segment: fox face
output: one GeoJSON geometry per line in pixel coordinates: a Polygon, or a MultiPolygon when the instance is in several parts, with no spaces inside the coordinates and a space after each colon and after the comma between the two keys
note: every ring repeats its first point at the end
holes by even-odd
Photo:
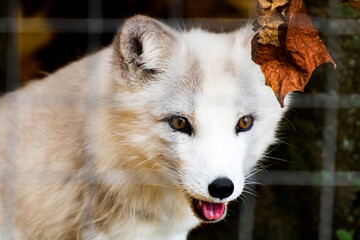
{"type": "Polygon", "coordinates": [[[198,29],[182,32],[177,31],[155,20],[141,16],[132,18],[125,23],[113,43],[113,71],[115,75],[116,89],[121,88],[122,92],[113,89],[112,102],[134,113],[134,117],[130,117],[119,131],[124,135],[123,140],[136,148],[135,153],[143,158],[134,157],[134,166],[149,164],[146,171],[161,175],[162,179],[180,189],[196,217],[202,221],[211,222],[223,219],[226,214],[226,204],[240,196],[246,182],[246,178],[251,172],[270,144],[274,143],[276,128],[285,110],[280,107],[271,89],[265,85],[264,77],[259,67],[251,59],[251,40],[255,33],[247,26],[231,33],[214,34],[198,29]]]}

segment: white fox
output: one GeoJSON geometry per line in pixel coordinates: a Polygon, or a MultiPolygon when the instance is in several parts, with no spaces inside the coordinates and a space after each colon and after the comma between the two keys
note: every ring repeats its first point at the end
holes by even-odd
{"type": "Polygon", "coordinates": [[[245,185],[245,178],[251,172],[270,144],[274,143],[276,128],[284,112],[271,89],[265,85],[261,68],[251,60],[251,40],[255,34],[249,26],[230,33],[215,34],[198,29],[181,32],[173,29],[158,21],[144,16],[136,16],[126,21],[110,46],[63,68],[41,80],[6,95],[0,101],[0,157],[3,180],[1,187],[2,209],[0,213],[2,230],[15,239],[118,239],[125,240],[186,239],[188,231],[202,222],[217,222],[226,216],[227,203],[239,197],[245,185]]]}

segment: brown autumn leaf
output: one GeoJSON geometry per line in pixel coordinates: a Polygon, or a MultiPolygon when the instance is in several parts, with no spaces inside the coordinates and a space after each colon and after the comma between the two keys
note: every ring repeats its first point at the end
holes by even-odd
{"type": "Polygon", "coordinates": [[[307,13],[305,5],[302,0],[289,0],[284,4],[285,0],[258,0],[258,13],[266,15],[258,17],[260,28],[259,33],[252,39],[252,58],[255,63],[259,64],[265,77],[265,84],[272,88],[281,106],[284,107],[284,100],[287,94],[292,91],[303,91],[314,70],[320,65],[327,62],[332,62],[336,68],[336,65],[327,51],[325,46],[319,37],[318,32],[313,26],[310,18],[307,13]],[[277,25],[277,30],[271,23],[269,29],[266,24],[261,24],[259,19],[266,17],[273,18],[272,15],[278,15],[284,22],[277,25]],[[270,35],[267,33],[270,29],[274,29],[271,39],[264,38],[262,32],[265,31],[265,35],[270,35]],[[274,4],[269,7],[267,4],[267,9],[261,9],[264,5],[263,1],[274,4]],[[274,42],[274,33],[277,33],[277,42],[274,42]]]}
{"type": "Polygon", "coordinates": [[[259,43],[266,44],[268,43],[278,47],[280,47],[279,37],[279,26],[285,23],[282,16],[278,13],[279,9],[283,8],[288,2],[288,0],[268,1],[270,0],[258,0],[257,13],[258,19],[257,17],[258,23],[261,27],[262,31],[259,32],[259,43]]]}
{"type": "Polygon", "coordinates": [[[348,1],[351,6],[360,10],[360,0],[348,0],[348,1]]]}

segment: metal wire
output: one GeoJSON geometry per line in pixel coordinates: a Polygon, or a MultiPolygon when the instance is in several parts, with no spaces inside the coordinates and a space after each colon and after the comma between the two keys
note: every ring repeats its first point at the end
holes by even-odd
{"type": "MultiPolygon", "coordinates": [[[[255,176],[258,181],[268,185],[303,186],[318,186],[322,187],[319,214],[320,218],[318,240],[330,240],[332,233],[332,225],[334,201],[334,186],[360,186],[360,172],[341,172],[335,171],[337,129],[336,124],[338,109],[343,108],[360,108],[360,94],[338,94],[338,78],[329,67],[327,81],[327,93],[307,94],[295,95],[291,107],[300,108],[320,108],[325,109],[324,127],[323,171],[315,172],[293,171],[272,171],[260,173],[255,176]]],[[[102,19],[102,0],[89,0],[88,19],[63,19],[59,18],[46,20],[52,32],[83,33],[88,33],[88,41],[89,51],[101,44],[100,34],[116,31],[123,21],[118,19],[102,19]]],[[[38,179],[34,175],[53,178],[67,173],[29,173],[30,177],[24,178],[24,175],[17,179],[15,164],[16,160],[16,132],[8,135],[7,147],[8,151],[5,167],[1,175],[2,182],[5,186],[5,195],[1,239],[12,239],[15,208],[14,204],[16,183],[32,181],[38,179]]],[[[39,27],[39,19],[25,18],[19,22],[14,14],[11,18],[0,18],[0,32],[10,34],[7,58],[7,91],[11,91],[19,86],[17,50],[17,42],[16,35],[19,31],[19,25],[22,32],[38,33],[44,30],[39,27]]],[[[339,35],[345,35],[360,34],[360,20],[338,19],[338,14],[335,9],[336,0],[329,0],[330,8],[330,19],[320,18],[312,18],[315,26],[319,31],[328,35],[330,47],[336,51],[336,55],[341,55],[339,40],[339,35]]],[[[255,197],[249,196],[246,202],[241,207],[239,240],[252,240],[253,222],[255,217],[255,197]]],[[[231,29],[235,26],[243,25],[248,19],[187,19],[185,23],[189,22],[193,25],[197,24],[214,29],[231,29]]],[[[175,18],[182,18],[183,0],[169,0],[169,16],[175,18]]],[[[15,14],[16,0],[8,0],[11,8],[9,12],[15,14]]],[[[13,115],[16,120],[16,99],[12,99],[13,115]]],[[[85,177],[91,183],[91,173],[85,177]]],[[[89,68],[93,68],[97,63],[93,63],[89,68]]],[[[88,108],[90,115],[92,107],[88,108]]],[[[85,98],[85,102],[89,103],[85,98]]]]}
{"type": "MultiPolygon", "coordinates": [[[[18,103],[16,95],[13,95],[8,97],[6,104],[9,109],[8,120],[6,123],[10,126],[4,129],[13,129],[6,132],[6,147],[5,158],[3,164],[1,180],[3,191],[3,198],[2,214],[1,239],[7,240],[13,239],[13,232],[15,220],[15,214],[16,210],[15,201],[17,178],[17,173],[16,164],[18,156],[17,148],[18,144],[17,137],[17,127],[18,103]]],[[[8,33],[7,64],[6,87],[8,92],[16,89],[19,85],[19,75],[18,77],[19,68],[17,50],[17,41],[16,32],[17,28],[16,11],[17,1],[13,0],[9,1],[8,10],[9,14],[12,16],[11,21],[8,22],[8,26],[12,31],[8,33]]]]}

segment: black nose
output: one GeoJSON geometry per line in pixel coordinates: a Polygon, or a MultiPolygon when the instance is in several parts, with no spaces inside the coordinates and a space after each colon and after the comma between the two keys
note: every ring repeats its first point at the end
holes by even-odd
{"type": "Polygon", "coordinates": [[[222,178],[218,178],[211,183],[208,187],[208,190],[211,196],[217,198],[221,199],[229,197],[233,192],[234,188],[233,182],[229,179],[224,177],[222,178]]]}

